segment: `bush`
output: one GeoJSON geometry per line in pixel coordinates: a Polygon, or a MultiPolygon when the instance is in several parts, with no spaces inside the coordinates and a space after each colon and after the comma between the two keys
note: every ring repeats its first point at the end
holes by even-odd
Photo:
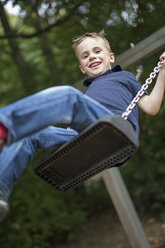
{"type": "Polygon", "coordinates": [[[164,191],[165,187],[165,163],[164,165],[165,157],[164,149],[165,137],[165,128],[162,124],[164,120],[164,112],[163,107],[158,116],[154,117],[147,117],[141,114],[141,121],[142,123],[141,128],[140,143],[140,147],[137,153],[132,160],[129,161],[128,165],[121,168],[121,171],[130,193],[139,210],[144,214],[150,213],[156,217],[165,218],[165,213],[164,209],[165,201],[165,195],[164,191]]]}
{"type": "Polygon", "coordinates": [[[31,165],[21,178],[15,185],[14,190],[10,198],[10,211],[8,216],[5,221],[0,224],[0,243],[2,248],[20,247],[29,248],[33,247],[38,248],[42,248],[50,247],[50,243],[57,243],[75,239],[80,232],[86,217],[87,213],[84,202],[79,193],[79,192],[84,190],[84,186],[79,187],[72,191],[65,193],[61,193],[54,190],[49,186],[34,175],[33,176],[31,165]]]}

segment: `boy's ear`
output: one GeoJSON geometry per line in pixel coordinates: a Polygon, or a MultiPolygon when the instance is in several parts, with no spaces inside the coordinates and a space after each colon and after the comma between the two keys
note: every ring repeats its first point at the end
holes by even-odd
{"type": "Polygon", "coordinates": [[[81,64],[80,63],[79,67],[82,73],[85,74],[86,74],[86,73],[83,68],[81,64]]]}
{"type": "Polygon", "coordinates": [[[114,53],[110,53],[110,62],[112,65],[115,61],[115,57],[114,53]]]}

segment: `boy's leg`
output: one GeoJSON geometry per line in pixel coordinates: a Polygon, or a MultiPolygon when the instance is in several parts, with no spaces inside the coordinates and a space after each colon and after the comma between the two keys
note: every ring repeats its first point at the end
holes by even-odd
{"type": "Polygon", "coordinates": [[[36,154],[38,149],[41,148],[47,149],[52,148],[57,149],[63,144],[69,141],[73,138],[78,134],[75,130],[67,130],[62,128],[58,128],[51,126],[31,136],[20,141],[14,143],[10,146],[4,148],[2,153],[0,153],[0,221],[4,217],[8,210],[7,200],[12,190],[14,182],[18,179],[29,162],[36,154]]]}
{"type": "Polygon", "coordinates": [[[40,92],[34,95],[25,98],[5,107],[0,110],[0,123],[2,123],[9,129],[8,136],[8,144],[20,139],[48,126],[55,123],[59,123],[66,124],[75,130],[80,131],[104,115],[113,113],[94,100],[88,97],[76,89],[70,86],[60,86],[58,87],[53,87],[40,92]]]}

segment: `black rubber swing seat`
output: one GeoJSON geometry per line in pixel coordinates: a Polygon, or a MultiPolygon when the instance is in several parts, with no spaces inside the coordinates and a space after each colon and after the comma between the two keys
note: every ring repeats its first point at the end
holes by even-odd
{"type": "Polygon", "coordinates": [[[93,124],[91,125],[69,142],[64,145],[59,149],[53,153],[34,168],[34,173],[54,188],[59,191],[67,191],[82,182],[106,169],[124,164],[128,159],[130,159],[137,149],[139,145],[139,142],[136,134],[131,124],[120,116],[116,115],[109,115],[103,117],[93,124]]]}

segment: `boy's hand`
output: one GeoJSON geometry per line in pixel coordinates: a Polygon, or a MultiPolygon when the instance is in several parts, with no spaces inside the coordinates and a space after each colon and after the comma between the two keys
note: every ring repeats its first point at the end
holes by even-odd
{"type": "Polygon", "coordinates": [[[162,74],[164,78],[165,77],[165,52],[161,54],[163,55],[160,56],[160,60],[163,60],[164,58],[164,63],[161,69],[161,73],[164,73],[162,74]]]}
{"type": "Polygon", "coordinates": [[[164,53],[160,56],[160,60],[163,60],[164,58],[164,64],[162,68],[164,71],[165,69],[165,52],[162,52],[164,53]]]}
{"type": "Polygon", "coordinates": [[[160,60],[165,59],[165,52],[162,52],[164,53],[160,56],[160,60]]]}

